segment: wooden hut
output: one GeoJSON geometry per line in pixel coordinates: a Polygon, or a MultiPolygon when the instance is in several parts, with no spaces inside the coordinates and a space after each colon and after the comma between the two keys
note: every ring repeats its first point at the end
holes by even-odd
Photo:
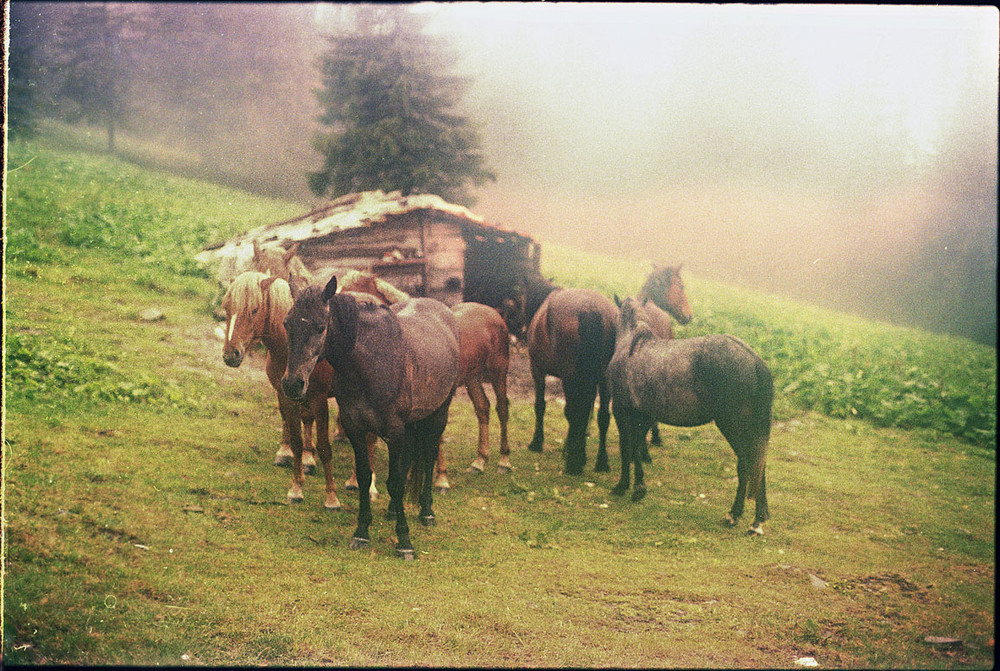
{"type": "Polygon", "coordinates": [[[397,192],[372,191],[344,196],[297,218],[262,226],[204,251],[196,258],[207,263],[218,262],[217,277],[224,286],[251,265],[254,239],[263,247],[276,246],[286,249],[299,242],[297,254],[319,282],[351,269],[370,271],[411,295],[433,297],[449,305],[468,299],[501,308],[504,299],[516,298],[520,280],[539,271],[540,245],[528,236],[488,223],[467,209],[430,194],[402,196],[397,192]]]}

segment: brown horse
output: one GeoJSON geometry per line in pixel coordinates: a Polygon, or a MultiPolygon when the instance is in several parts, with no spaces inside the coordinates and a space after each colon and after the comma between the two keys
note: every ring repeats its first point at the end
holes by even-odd
{"type": "Polygon", "coordinates": [[[738,483],[735,501],[725,520],[734,526],[744,510],[745,497],[756,499],[755,516],[749,533],[763,534],[762,525],[769,517],[766,495],[765,460],[771,425],[773,393],[773,380],[766,364],[741,340],[725,334],[675,340],[660,339],[652,329],[647,313],[638,301],[629,297],[620,304],[615,352],[607,371],[613,402],[613,412],[619,432],[622,461],[621,479],[612,491],[619,496],[629,490],[632,466],[636,472],[632,500],[641,500],[646,492],[639,448],[651,423],[657,421],[677,426],[697,426],[714,421],[736,454],[738,483]]]}
{"type": "Polygon", "coordinates": [[[238,276],[230,286],[221,304],[226,314],[227,331],[223,352],[224,363],[232,367],[240,366],[248,350],[259,341],[267,350],[265,372],[276,393],[282,422],[282,442],[274,462],[282,462],[285,451],[292,456],[293,478],[288,497],[292,502],[303,500],[304,463],[315,467],[314,451],[318,449],[324,468],[326,487],[325,508],[339,509],[341,505],[333,479],[329,438],[327,396],[323,390],[329,388],[333,370],[328,364],[316,367],[312,373],[313,391],[301,404],[293,402],[281,391],[280,380],[287,363],[287,339],[283,321],[292,304],[289,285],[283,280],[254,271],[248,271],[238,276]],[[316,424],[316,449],[312,445],[312,423],[316,424]]]}
{"type": "Polygon", "coordinates": [[[315,278],[297,255],[300,243],[296,242],[287,250],[282,250],[276,247],[261,247],[258,241],[253,239],[253,251],[252,268],[257,271],[287,280],[293,294],[313,282],[315,278]]]}
{"type": "MultiPolygon", "coordinates": [[[[636,299],[646,312],[652,329],[658,337],[666,339],[673,338],[672,316],[682,325],[689,323],[692,318],[692,312],[684,290],[684,286],[679,274],[681,267],[660,267],[654,264],[653,270],[644,283],[636,299]]],[[[650,444],[658,446],[662,444],[658,428],[658,424],[654,422],[650,430],[650,444]]],[[[643,444],[642,457],[645,462],[650,462],[648,446],[643,444]]]]}
{"type": "Polygon", "coordinates": [[[368,486],[371,472],[366,446],[367,433],[375,433],[387,442],[389,455],[387,487],[390,495],[389,513],[396,518],[397,555],[412,561],[414,554],[402,501],[408,473],[415,493],[419,493],[421,522],[427,526],[434,525],[431,481],[438,448],[458,378],[459,360],[458,329],[454,313],[434,299],[418,298],[389,306],[361,304],[350,294],[336,294],[336,276],[324,288],[308,287],[298,294],[284,322],[289,338],[289,357],[281,388],[290,399],[303,399],[308,391],[311,372],[320,358],[330,361],[334,371],[332,389],[340,410],[340,417],[354,450],[359,482],[358,524],[350,545],[352,549],[361,549],[369,545],[369,529],[372,519],[368,486]]]}
{"type": "MultiPolygon", "coordinates": [[[[503,473],[513,469],[510,462],[507,434],[509,404],[506,392],[506,383],[509,365],[509,341],[506,323],[495,309],[477,303],[460,303],[452,307],[460,329],[460,367],[459,386],[465,386],[476,412],[479,429],[478,455],[469,468],[473,471],[483,472],[489,457],[489,423],[490,403],[482,384],[487,381],[493,388],[497,401],[497,413],[500,425],[500,459],[497,471],[503,473]]],[[[363,271],[348,271],[338,282],[337,293],[348,292],[369,294],[388,306],[410,299],[409,295],[374,275],[363,271]]],[[[440,491],[450,489],[444,449],[439,449],[435,473],[434,487],[440,491]]],[[[356,474],[352,474],[345,487],[351,491],[357,487],[356,474]]],[[[372,443],[368,454],[373,455],[375,436],[369,436],[372,443]]]]}
{"type": "MultiPolygon", "coordinates": [[[[500,459],[497,472],[504,473],[512,470],[507,434],[509,409],[506,387],[509,364],[509,334],[505,321],[495,309],[479,303],[465,302],[451,307],[457,319],[460,335],[460,362],[459,385],[464,385],[474,406],[479,427],[478,457],[471,464],[470,471],[482,473],[489,458],[489,425],[490,403],[483,388],[484,381],[492,385],[496,398],[496,411],[500,426],[500,459]]],[[[439,479],[434,485],[440,488],[440,478],[446,478],[447,469],[443,450],[439,450],[437,470],[439,479]]]]}
{"type": "Polygon", "coordinates": [[[610,422],[609,401],[605,372],[614,350],[617,310],[611,300],[593,289],[551,289],[531,319],[527,332],[529,355],[535,390],[535,430],[528,450],[542,452],[546,375],[561,378],[565,397],[565,416],[569,424],[567,436],[563,447],[566,474],[580,474],[586,461],[585,448],[586,435],[596,396],[600,396],[598,415],[599,445],[594,471],[609,471],[606,447],[606,433],[610,422]]]}

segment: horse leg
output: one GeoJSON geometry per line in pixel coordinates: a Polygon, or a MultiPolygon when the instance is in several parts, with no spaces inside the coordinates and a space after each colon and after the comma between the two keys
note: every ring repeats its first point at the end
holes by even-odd
{"type": "Polygon", "coordinates": [[[630,488],[632,455],[631,424],[630,413],[617,407],[617,402],[613,410],[616,425],[618,429],[621,461],[621,471],[620,480],[612,490],[613,495],[622,496],[630,488]]]}
{"type": "Polygon", "coordinates": [[[447,466],[445,452],[438,444],[437,457],[434,470],[432,468],[432,473],[434,486],[440,493],[444,493],[450,489],[450,483],[447,476],[447,466]]]}
{"type": "Polygon", "coordinates": [[[359,502],[357,527],[350,542],[350,548],[355,551],[369,546],[369,527],[372,521],[371,506],[369,491],[371,472],[366,446],[367,434],[359,428],[344,426],[354,452],[355,462],[355,470],[361,474],[358,480],[358,496],[359,502]]]}
{"type": "Polygon", "coordinates": [[[596,384],[589,384],[578,379],[563,380],[564,395],[566,399],[565,416],[569,425],[566,439],[563,448],[565,464],[564,469],[567,474],[578,475],[582,473],[586,460],[585,447],[587,430],[593,408],[594,401],[597,393],[596,384]]]}
{"type": "Polygon", "coordinates": [[[535,400],[534,404],[535,424],[533,437],[528,446],[528,450],[536,452],[542,452],[543,448],[543,427],[546,404],[545,397],[545,375],[532,364],[531,369],[534,384],[535,400]]]}
{"type": "MultiPolygon", "coordinates": [[[[649,435],[649,441],[650,445],[660,447],[658,446],[662,446],[662,441],[661,436],[659,430],[659,423],[654,422],[650,430],[649,435]]],[[[646,461],[651,461],[650,459],[646,459],[646,461]]]]}
{"type": "Polygon", "coordinates": [[[410,468],[412,459],[413,439],[410,431],[404,430],[401,435],[397,435],[387,439],[390,466],[387,487],[390,498],[388,515],[395,519],[397,540],[396,555],[408,560],[413,560],[413,550],[409,535],[409,529],[406,519],[403,500],[405,488],[405,481],[410,468]]]}
{"type": "Polygon", "coordinates": [[[642,453],[646,445],[645,439],[649,429],[649,421],[637,412],[633,417],[633,423],[630,432],[630,438],[632,442],[631,453],[634,466],[634,480],[632,500],[636,502],[641,500],[645,497],[647,490],[644,480],[644,471],[642,453]]]}
{"type": "Polygon", "coordinates": [[[282,439],[278,450],[275,455],[273,463],[275,466],[284,467],[292,466],[294,458],[291,446],[291,432],[289,424],[286,418],[286,409],[283,401],[284,397],[283,393],[277,388],[276,391],[279,407],[279,412],[282,418],[282,439]]]}
{"type": "Polygon", "coordinates": [[[329,439],[329,410],[326,398],[316,398],[313,402],[313,414],[315,418],[316,438],[316,449],[318,453],[323,467],[326,493],[324,507],[330,510],[340,509],[342,505],[338,497],[332,469],[332,451],[329,439]]]}
{"type": "MultiPolygon", "coordinates": [[[[370,433],[367,436],[367,448],[369,456],[369,462],[373,467],[374,463],[374,454],[378,439],[377,435],[370,433]]],[[[345,483],[345,489],[352,491],[358,488],[356,469],[352,471],[351,475],[345,483]]],[[[375,474],[373,469],[372,474],[370,489],[371,500],[377,500],[378,495],[378,491],[375,484],[375,474]]]]}
{"type": "Polygon", "coordinates": [[[506,473],[512,471],[513,467],[510,461],[510,451],[508,440],[509,402],[507,395],[506,385],[507,369],[497,374],[492,383],[496,398],[496,410],[500,426],[500,458],[497,469],[499,473],[506,473]]]}
{"type": "Polygon", "coordinates": [[[292,483],[287,495],[290,502],[295,503],[301,502],[304,497],[302,489],[304,482],[304,477],[302,469],[302,452],[301,415],[297,405],[280,393],[279,398],[279,409],[283,422],[283,433],[288,434],[292,455],[292,483]]]}
{"type": "Polygon", "coordinates": [[[421,421],[414,429],[414,448],[419,451],[416,455],[417,459],[417,467],[423,466],[425,470],[420,495],[420,521],[425,526],[435,526],[435,517],[432,507],[432,494],[431,479],[433,475],[435,462],[438,458],[440,440],[446,426],[450,399],[430,416],[421,421]]]}
{"type": "Polygon", "coordinates": [[[597,418],[599,433],[599,446],[594,471],[597,472],[607,472],[610,470],[607,453],[606,441],[607,433],[610,422],[610,414],[609,410],[610,400],[610,396],[606,380],[602,379],[599,383],[597,389],[599,397],[599,406],[597,418]]]}
{"type": "Polygon", "coordinates": [[[738,484],[735,499],[731,509],[725,518],[725,522],[730,526],[735,526],[742,515],[744,511],[745,500],[747,487],[747,469],[748,461],[737,452],[737,468],[738,484]]]}
{"type": "Polygon", "coordinates": [[[304,474],[309,475],[315,471],[316,464],[315,457],[315,448],[313,440],[313,430],[315,422],[315,411],[311,408],[312,402],[308,405],[300,408],[303,447],[302,464],[304,474]]]}
{"type": "Polygon", "coordinates": [[[769,519],[769,514],[766,496],[766,466],[761,475],[761,479],[755,503],[755,515],[753,523],[749,529],[748,533],[752,535],[763,535],[763,523],[769,519]]]}
{"type": "Polygon", "coordinates": [[[468,382],[466,389],[475,409],[479,429],[478,442],[478,456],[470,465],[470,472],[483,473],[489,457],[489,424],[490,402],[484,391],[481,378],[477,376],[468,382]]]}

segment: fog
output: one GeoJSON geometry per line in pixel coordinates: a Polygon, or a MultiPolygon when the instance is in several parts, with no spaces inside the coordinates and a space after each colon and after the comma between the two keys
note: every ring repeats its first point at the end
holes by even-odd
{"type": "MultiPolygon", "coordinates": [[[[998,15],[993,7],[487,3],[415,4],[430,33],[446,38],[458,55],[457,70],[471,81],[461,111],[478,122],[487,163],[499,179],[477,191],[477,214],[538,238],[630,258],[686,265],[689,273],[738,283],[877,318],[961,335],[996,344],[998,15]]],[[[319,110],[311,90],[319,84],[314,61],[324,46],[320,33],[344,19],[351,7],[329,3],[220,5],[212,3],[157,4],[160,18],[178,16],[178,38],[209,25],[220,43],[210,50],[179,38],[176,44],[212,55],[197,66],[213,69],[212,86],[170,95],[163,83],[192,76],[193,64],[173,56],[150,59],[150,75],[136,82],[130,129],[197,156],[207,172],[259,191],[310,202],[303,175],[321,164],[310,144],[319,110]],[[223,80],[230,73],[250,71],[269,83],[240,89],[223,80]]],[[[12,35],[30,28],[39,43],[49,38],[38,17],[58,11],[55,4],[37,4],[31,20],[12,24],[12,35]]]]}

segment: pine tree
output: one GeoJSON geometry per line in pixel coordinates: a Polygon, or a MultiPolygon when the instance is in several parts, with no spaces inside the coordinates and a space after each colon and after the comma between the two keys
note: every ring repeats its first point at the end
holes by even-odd
{"type": "Polygon", "coordinates": [[[400,190],[403,194],[434,193],[456,203],[472,204],[470,188],[496,178],[484,165],[477,128],[455,109],[468,86],[467,80],[448,73],[455,59],[440,40],[423,34],[418,19],[402,6],[358,6],[356,13],[356,30],[339,32],[329,37],[330,48],[321,59],[322,87],[317,93],[323,113],[319,120],[331,130],[318,136],[313,146],[325,157],[322,170],[309,174],[309,185],[314,194],[338,196],[352,192],[375,189],[400,190]]]}
{"type": "Polygon", "coordinates": [[[136,20],[136,13],[128,5],[111,7],[106,1],[101,3],[82,3],[71,10],[56,36],[54,48],[54,60],[61,77],[58,96],[65,105],[64,115],[71,120],[84,119],[92,123],[102,124],[107,130],[108,151],[115,151],[116,130],[124,121],[127,110],[128,91],[133,77],[131,58],[133,44],[141,38],[142,23],[136,20]]]}

